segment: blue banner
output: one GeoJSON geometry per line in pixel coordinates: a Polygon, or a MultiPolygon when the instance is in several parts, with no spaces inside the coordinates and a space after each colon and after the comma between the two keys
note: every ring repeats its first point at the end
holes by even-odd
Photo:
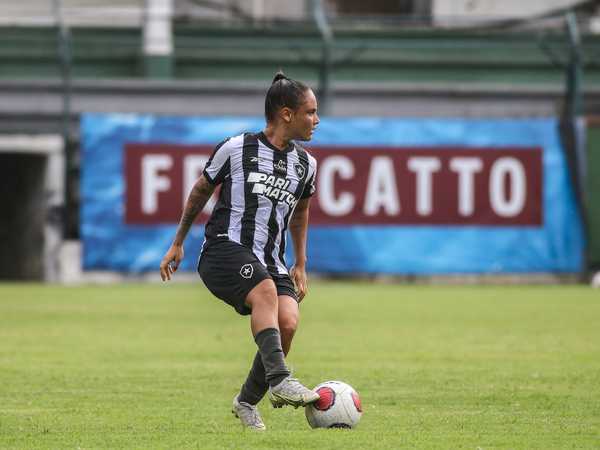
{"type": "MultiPolygon", "coordinates": [[[[404,274],[499,273],[578,272],[582,266],[584,246],[582,227],[559,138],[557,122],[553,119],[429,119],[324,118],[309,145],[319,161],[317,191],[310,207],[313,212],[308,241],[308,269],[315,272],[404,274]]],[[[136,273],[156,270],[176,231],[176,221],[190,177],[219,141],[246,131],[259,131],[265,126],[263,117],[167,117],[113,114],[109,115],[87,114],[82,116],[81,231],[84,270],[113,270],[136,273]],[[145,152],[154,157],[153,164],[143,164],[145,152]],[[176,155],[166,161],[161,155],[176,155]],[[194,160],[180,155],[197,155],[194,160]],[[159,167],[153,173],[148,167],[159,167]]],[[[197,224],[188,235],[183,270],[195,270],[204,228],[197,224]]],[[[293,262],[289,244],[287,261],[293,262]]]]}

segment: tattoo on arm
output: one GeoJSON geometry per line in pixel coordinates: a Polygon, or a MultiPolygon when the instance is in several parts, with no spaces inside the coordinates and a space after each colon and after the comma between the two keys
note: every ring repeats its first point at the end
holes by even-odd
{"type": "Polygon", "coordinates": [[[301,200],[298,204],[291,218],[290,223],[290,230],[293,228],[302,228],[306,224],[308,211],[308,202],[301,200]]]}
{"type": "Polygon", "coordinates": [[[184,208],[176,234],[174,241],[177,244],[182,244],[189,230],[200,211],[202,210],[214,191],[214,186],[208,182],[204,175],[201,175],[193,187],[189,195],[184,208]]]}

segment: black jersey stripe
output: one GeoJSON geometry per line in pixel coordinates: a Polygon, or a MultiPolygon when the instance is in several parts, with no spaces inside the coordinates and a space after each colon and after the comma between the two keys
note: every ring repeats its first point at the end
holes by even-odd
{"type": "Polygon", "coordinates": [[[304,189],[300,197],[302,199],[308,198],[312,196],[315,190],[311,191],[311,187],[314,183],[315,174],[314,171],[310,178],[307,179],[305,183],[304,189]]]}
{"type": "MultiPolygon", "coordinates": [[[[241,223],[240,243],[245,246],[251,249],[253,248],[255,229],[255,219],[258,206],[258,196],[252,193],[253,184],[244,182],[244,193],[245,207],[241,223]]],[[[248,133],[244,135],[242,155],[242,168],[244,180],[247,180],[250,172],[258,172],[258,139],[256,134],[248,133]]]]}
{"type": "Polygon", "coordinates": [[[217,174],[214,179],[216,183],[222,182],[224,181],[226,176],[230,173],[230,159],[229,157],[225,164],[223,164],[223,165],[217,174]]]}
{"type": "MultiPolygon", "coordinates": [[[[228,233],[230,221],[231,201],[231,187],[232,181],[231,177],[226,177],[222,183],[218,199],[210,218],[206,226],[206,237],[209,239],[218,239],[219,235],[223,235],[228,233]]],[[[228,159],[224,165],[222,170],[226,173],[230,173],[230,160],[228,159]]]]}
{"type": "Polygon", "coordinates": [[[279,234],[279,226],[276,219],[277,211],[277,203],[278,202],[274,201],[268,223],[269,231],[269,238],[264,248],[264,256],[267,267],[268,272],[272,274],[277,274],[278,272],[275,260],[273,256],[273,252],[275,247],[275,241],[274,237],[279,234]]]}
{"type": "MultiPolygon", "coordinates": [[[[277,264],[273,256],[273,252],[275,248],[275,240],[279,233],[279,225],[277,221],[277,207],[278,203],[277,199],[271,198],[272,204],[271,212],[268,223],[269,233],[269,238],[264,248],[265,263],[267,264],[267,270],[273,274],[278,274],[277,264]]],[[[288,163],[287,152],[279,151],[274,151],[273,158],[273,162],[274,172],[280,176],[286,176],[288,163]],[[284,173],[278,172],[282,168],[286,168],[284,173]]]]}
{"type": "MultiPolygon", "coordinates": [[[[305,167],[305,177],[301,180],[299,182],[294,193],[295,199],[299,199],[304,189],[309,168],[309,164],[308,157],[305,150],[298,146],[296,146],[296,150],[298,155],[299,163],[305,167]]],[[[285,265],[285,259],[286,237],[290,216],[295,209],[295,205],[294,208],[290,208],[283,220],[284,226],[281,232],[279,254],[279,258],[281,262],[285,265]]]]}
{"type": "Polygon", "coordinates": [[[305,170],[305,174],[303,179],[302,179],[300,184],[305,184],[307,180],[309,171],[309,161],[307,151],[302,148],[297,146],[296,149],[298,154],[299,162],[304,168],[305,170]]]}
{"type": "MultiPolygon", "coordinates": [[[[217,184],[223,181],[224,177],[229,171],[229,165],[223,164],[221,168],[218,172],[214,177],[214,178],[209,174],[208,169],[212,166],[214,158],[221,147],[232,138],[228,137],[216,145],[203,171],[203,173],[207,179],[211,184],[217,184]]],[[[227,164],[229,161],[229,157],[226,162],[227,164]]]]}

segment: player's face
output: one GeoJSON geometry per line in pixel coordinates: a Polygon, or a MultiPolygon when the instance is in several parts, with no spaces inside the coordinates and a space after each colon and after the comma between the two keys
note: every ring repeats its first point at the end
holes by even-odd
{"type": "Polygon", "coordinates": [[[293,139],[308,141],[312,138],[313,133],[319,122],[319,118],[317,114],[317,100],[312,90],[308,89],[304,95],[304,102],[293,112],[291,124],[294,131],[294,135],[293,139]]]}

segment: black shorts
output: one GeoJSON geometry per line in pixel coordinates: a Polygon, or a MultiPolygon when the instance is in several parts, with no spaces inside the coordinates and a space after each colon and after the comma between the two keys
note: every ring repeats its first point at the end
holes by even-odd
{"type": "Polygon", "coordinates": [[[241,315],[248,315],[252,312],[245,302],[248,293],[263,280],[269,278],[274,280],[278,295],[287,295],[298,301],[293,282],[287,274],[283,275],[270,274],[249,248],[233,242],[224,240],[212,243],[206,246],[202,252],[198,265],[198,272],[204,283],[211,293],[231,306],[241,315]]]}

